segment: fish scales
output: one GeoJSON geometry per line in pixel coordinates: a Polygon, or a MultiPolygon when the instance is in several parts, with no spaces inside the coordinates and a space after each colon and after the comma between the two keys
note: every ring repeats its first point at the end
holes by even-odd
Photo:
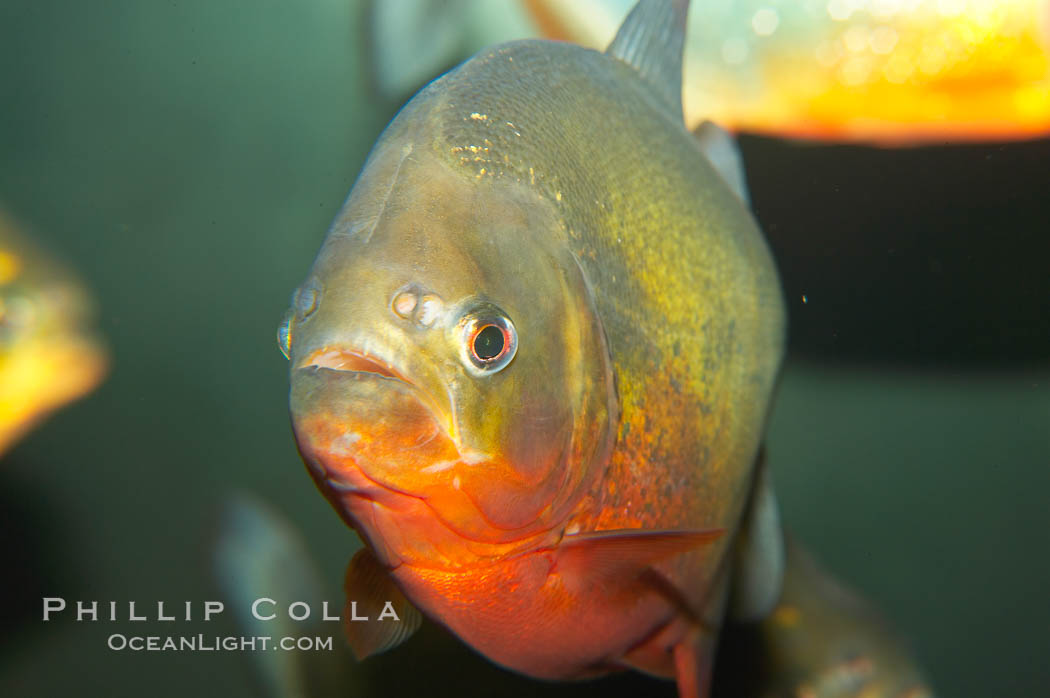
{"type": "Polygon", "coordinates": [[[434,102],[428,122],[440,125],[431,147],[455,153],[472,143],[489,141],[486,157],[459,163],[467,169],[528,184],[559,209],[566,242],[586,271],[609,342],[623,410],[620,439],[599,497],[601,514],[577,521],[584,528],[664,527],[704,518],[721,521],[735,518],[725,507],[739,502],[762,433],[772,385],[782,351],[783,309],[779,284],[766,246],[753,220],[703,158],[691,135],[657,108],[630,68],[601,54],[565,44],[520,42],[486,53],[428,88],[434,102]],[[471,119],[470,114],[486,114],[487,120],[471,119]],[[683,520],[667,521],[670,511],[683,520]]]}

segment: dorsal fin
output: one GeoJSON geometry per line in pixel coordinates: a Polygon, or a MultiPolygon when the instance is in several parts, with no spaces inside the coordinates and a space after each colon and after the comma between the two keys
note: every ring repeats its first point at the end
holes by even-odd
{"type": "Polygon", "coordinates": [[[632,65],[678,119],[682,119],[682,67],[686,22],[689,0],[639,0],[627,17],[605,52],[632,65]]]}

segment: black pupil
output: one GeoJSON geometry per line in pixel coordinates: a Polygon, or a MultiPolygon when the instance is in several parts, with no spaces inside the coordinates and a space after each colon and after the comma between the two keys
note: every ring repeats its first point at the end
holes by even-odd
{"type": "Polygon", "coordinates": [[[475,337],[473,345],[474,351],[477,357],[482,360],[490,360],[499,356],[503,352],[505,342],[503,333],[496,325],[489,325],[480,330],[475,337]]]}

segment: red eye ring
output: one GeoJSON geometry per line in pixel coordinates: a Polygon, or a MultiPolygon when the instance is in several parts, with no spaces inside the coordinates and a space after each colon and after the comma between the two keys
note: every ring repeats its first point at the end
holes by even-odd
{"type": "Polygon", "coordinates": [[[461,350],[464,364],[471,373],[478,377],[498,372],[508,365],[515,356],[517,348],[517,335],[514,325],[506,315],[496,307],[486,303],[464,316],[460,323],[461,350]]]}

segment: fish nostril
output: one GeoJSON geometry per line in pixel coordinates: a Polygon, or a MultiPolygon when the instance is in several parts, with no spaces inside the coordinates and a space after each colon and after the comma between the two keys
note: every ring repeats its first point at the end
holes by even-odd
{"type": "Polygon", "coordinates": [[[444,309],[444,302],[439,296],[432,294],[427,294],[421,299],[416,316],[416,322],[423,327],[430,327],[441,313],[444,309]]]}
{"type": "Polygon", "coordinates": [[[404,319],[409,319],[416,307],[418,302],[418,295],[413,291],[407,290],[396,293],[391,303],[391,307],[395,314],[404,319]]]}
{"type": "Polygon", "coordinates": [[[402,319],[410,320],[420,327],[427,328],[432,326],[445,309],[445,303],[441,297],[432,293],[426,293],[418,285],[413,284],[403,287],[396,291],[390,301],[390,308],[392,312],[402,319]]]}

